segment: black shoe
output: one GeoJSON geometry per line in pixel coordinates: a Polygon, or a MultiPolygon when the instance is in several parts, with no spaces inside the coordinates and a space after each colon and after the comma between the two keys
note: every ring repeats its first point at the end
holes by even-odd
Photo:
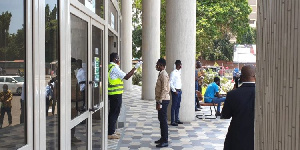
{"type": "Polygon", "coordinates": [[[159,148],[164,147],[168,147],[168,143],[166,142],[162,142],[164,143],[161,143],[157,145],[155,146],[159,148]]]}
{"type": "Polygon", "coordinates": [[[221,114],[218,110],[215,115],[217,116],[221,116],[221,114]]]}
{"type": "Polygon", "coordinates": [[[179,121],[175,122],[178,124],[183,124],[183,122],[179,121]]]}
{"type": "Polygon", "coordinates": [[[162,142],[162,140],[160,139],[154,142],[157,144],[163,143],[162,142]]]}
{"type": "Polygon", "coordinates": [[[178,126],[178,124],[174,122],[172,122],[171,125],[174,126],[178,126]]]}

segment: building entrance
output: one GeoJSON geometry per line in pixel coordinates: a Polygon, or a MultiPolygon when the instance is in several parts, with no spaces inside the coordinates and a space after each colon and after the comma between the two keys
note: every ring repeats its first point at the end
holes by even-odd
{"type": "Polygon", "coordinates": [[[104,119],[104,109],[103,78],[104,38],[104,26],[89,16],[83,13],[76,8],[71,6],[70,9],[71,50],[71,61],[69,78],[71,79],[71,83],[69,86],[71,90],[70,110],[71,114],[70,130],[71,136],[71,149],[101,149],[103,144],[105,122],[104,119]]]}

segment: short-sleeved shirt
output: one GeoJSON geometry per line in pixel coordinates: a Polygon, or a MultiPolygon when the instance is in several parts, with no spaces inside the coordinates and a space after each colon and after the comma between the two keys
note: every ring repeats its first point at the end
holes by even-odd
{"type": "Polygon", "coordinates": [[[85,89],[85,83],[81,83],[81,82],[85,82],[86,80],[86,73],[84,69],[82,68],[80,68],[77,73],[76,77],[79,85],[80,85],[80,91],[84,91],[85,89]]]}
{"type": "Polygon", "coordinates": [[[210,84],[209,84],[204,95],[204,99],[206,103],[207,101],[208,103],[212,102],[212,98],[214,98],[216,93],[219,92],[219,86],[214,82],[210,84]]]}
{"type": "Polygon", "coordinates": [[[2,102],[2,106],[0,107],[6,107],[11,108],[12,106],[11,102],[13,95],[9,89],[7,92],[0,92],[0,102],[2,102]]]}
{"type": "Polygon", "coordinates": [[[110,78],[113,80],[118,78],[123,79],[126,75],[126,73],[122,71],[119,67],[120,66],[114,63],[115,62],[110,62],[110,63],[115,65],[112,69],[110,74],[110,78]]]}

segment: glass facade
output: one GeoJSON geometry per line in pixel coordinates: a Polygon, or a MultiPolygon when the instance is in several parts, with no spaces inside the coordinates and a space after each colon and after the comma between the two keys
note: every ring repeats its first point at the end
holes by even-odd
{"type": "MultiPolygon", "coordinates": [[[[107,72],[103,72],[107,66],[106,60],[108,53],[105,49],[105,39],[109,38],[105,32],[104,14],[108,13],[108,9],[104,8],[104,4],[113,6],[110,0],[81,0],[68,2],[56,0],[47,0],[43,1],[35,0],[22,1],[18,0],[0,1],[0,142],[0,149],[104,149],[107,138],[103,131],[106,125],[105,120],[108,115],[105,109],[108,101],[104,95],[107,72]]],[[[118,12],[114,8],[113,13],[116,31],[118,20],[118,12]]],[[[118,47],[118,37],[114,37],[114,48],[118,47]]]]}
{"type": "Polygon", "coordinates": [[[59,45],[59,33],[58,10],[58,1],[54,0],[46,0],[45,3],[45,83],[44,87],[45,87],[46,117],[46,136],[47,148],[52,150],[59,149],[59,144],[60,114],[60,75],[59,54],[60,50],[59,45]]]}
{"type": "Polygon", "coordinates": [[[26,68],[25,41],[25,18],[24,20],[25,12],[25,1],[13,0],[9,1],[1,1],[0,4],[0,73],[0,140],[6,142],[0,142],[0,148],[7,149],[15,149],[19,148],[23,146],[27,143],[27,133],[26,129],[27,125],[26,108],[26,91],[25,87],[26,83],[26,68]]]}
{"type": "Polygon", "coordinates": [[[88,103],[87,94],[87,70],[88,64],[87,60],[88,44],[88,23],[80,18],[72,14],[71,15],[71,101],[72,105],[71,110],[71,115],[72,119],[78,116],[83,113],[87,110],[88,103]]]}
{"type": "Polygon", "coordinates": [[[104,0],[77,0],[84,5],[93,12],[95,13],[102,18],[104,18],[104,0]]]}

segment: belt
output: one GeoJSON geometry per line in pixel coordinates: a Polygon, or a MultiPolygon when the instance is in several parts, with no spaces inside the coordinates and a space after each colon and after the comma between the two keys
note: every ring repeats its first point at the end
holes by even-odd
{"type": "Polygon", "coordinates": [[[86,84],[86,81],[82,81],[80,82],[78,83],[80,84],[86,84]]]}
{"type": "Polygon", "coordinates": [[[181,89],[176,89],[176,91],[181,91],[181,89]]]}

